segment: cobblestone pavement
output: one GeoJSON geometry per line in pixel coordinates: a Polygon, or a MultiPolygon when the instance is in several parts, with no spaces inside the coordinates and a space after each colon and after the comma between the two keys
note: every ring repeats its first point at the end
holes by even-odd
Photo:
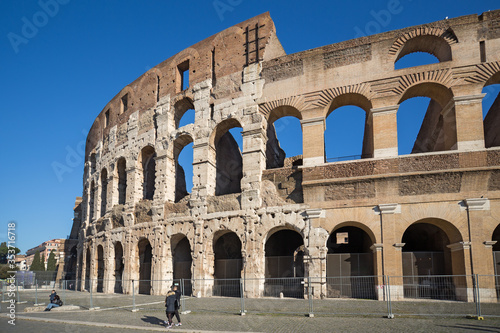
{"type": "MultiPolygon", "coordinates": [[[[192,312],[181,315],[183,326],[170,329],[179,332],[312,332],[401,332],[405,331],[420,332],[468,332],[472,331],[491,332],[500,332],[500,304],[485,305],[484,309],[489,316],[482,320],[466,319],[464,314],[474,314],[474,303],[440,302],[402,302],[393,306],[397,310],[395,319],[383,318],[388,313],[385,302],[356,300],[331,300],[317,301],[314,308],[315,318],[306,317],[310,306],[307,300],[286,299],[247,299],[244,305],[248,312],[245,316],[238,315],[241,308],[241,298],[203,298],[201,299],[187,299],[185,305],[192,312]],[[435,315],[440,313],[456,314],[455,316],[435,315]],[[418,312],[421,316],[410,315],[418,312]]],[[[23,309],[28,306],[33,306],[33,302],[18,304],[16,309],[17,325],[13,327],[7,323],[7,303],[2,303],[0,313],[0,332],[118,332],[123,333],[147,330],[154,331],[166,331],[163,322],[165,316],[162,296],[150,296],[142,295],[135,300],[139,311],[133,313],[130,303],[115,295],[101,295],[94,298],[93,303],[102,307],[98,310],[89,310],[38,312],[24,313],[23,309]]]]}

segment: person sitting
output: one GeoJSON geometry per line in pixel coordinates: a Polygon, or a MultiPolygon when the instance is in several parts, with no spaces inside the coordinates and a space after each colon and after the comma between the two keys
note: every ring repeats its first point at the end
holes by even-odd
{"type": "Polygon", "coordinates": [[[51,294],[50,295],[49,294],[50,302],[44,311],[50,311],[52,308],[62,306],[62,302],[60,299],[59,295],[56,294],[55,290],[52,290],[51,294]]]}

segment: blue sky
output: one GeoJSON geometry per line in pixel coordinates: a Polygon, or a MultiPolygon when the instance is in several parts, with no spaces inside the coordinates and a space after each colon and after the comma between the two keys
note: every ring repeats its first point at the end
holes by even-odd
{"type": "MultiPolygon", "coordinates": [[[[7,222],[16,221],[16,244],[23,252],[51,238],[65,238],[71,229],[75,196],[82,196],[83,151],[86,134],[98,114],[110,99],[124,87],[152,67],[182,50],[228,27],[268,10],[277,27],[277,34],[288,54],[367,35],[469,14],[477,14],[500,7],[497,1],[414,1],[407,0],[339,2],[310,0],[297,2],[285,1],[232,0],[202,1],[100,1],[46,0],[39,1],[5,0],[0,2],[0,73],[2,89],[0,145],[1,143],[0,241],[7,240],[7,222]]],[[[283,147],[289,156],[301,153],[300,136],[291,138],[281,137],[284,131],[277,131],[283,147]]],[[[359,141],[356,146],[343,145],[332,151],[327,151],[328,157],[360,154],[359,141]]],[[[342,123],[343,115],[359,114],[357,119],[363,119],[364,114],[358,110],[351,112],[338,109],[338,121],[327,120],[327,129],[335,128],[335,124],[342,123]]],[[[277,126],[300,130],[299,123],[292,119],[284,119],[277,126]]],[[[344,135],[352,134],[355,145],[361,134],[350,128],[344,135]]],[[[409,123],[415,123],[424,114],[409,116],[409,123]]],[[[339,134],[346,126],[333,130],[339,134]]]]}

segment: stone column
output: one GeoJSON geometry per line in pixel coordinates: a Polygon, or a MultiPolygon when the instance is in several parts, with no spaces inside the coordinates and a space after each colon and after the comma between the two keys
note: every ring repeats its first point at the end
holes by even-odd
{"type": "Polygon", "coordinates": [[[104,251],[103,252],[104,270],[103,293],[114,293],[114,287],[113,289],[115,279],[114,274],[114,251],[112,251],[112,245],[111,241],[109,237],[105,237],[104,251]]]}
{"type": "Polygon", "coordinates": [[[164,257],[163,253],[166,247],[166,246],[162,240],[164,231],[163,226],[159,225],[153,228],[153,232],[154,236],[151,244],[153,251],[152,256],[151,277],[152,281],[151,284],[152,290],[152,294],[156,295],[160,295],[164,292],[168,291],[168,283],[164,274],[164,266],[162,261],[164,257]]]}
{"type": "Polygon", "coordinates": [[[193,195],[196,191],[198,197],[215,196],[216,174],[216,167],[215,148],[210,145],[209,138],[202,138],[200,139],[196,139],[193,145],[193,195]]]}
{"type": "MultiPolygon", "coordinates": [[[[133,251],[132,237],[130,228],[125,232],[125,240],[123,244],[123,253],[124,265],[122,285],[124,295],[125,294],[132,294],[132,284],[131,280],[135,277],[132,274],[132,265],[134,264],[133,251]]],[[[138,284],[135,286],[138,287],[138,284]]]]}
{"type": "MultiPolygon", "coordinates": [[[[306,252],[304,256],[305,272],[305,276],[309,279],[307,285],[311,290],[312,298],[322,298],[326,297],[327,293],[326,287],[327,283],[326,260],[326,255],[328,251],[326,244],[328,237],[328,232],[321,227],[321,222],[325,222],[325,211],[322,209],[307,209],[304,214],[307,218],[305,237],[306,252]]],[[[304,289],[305,295],[309,295],[309,291],[304,289]]]]}
{"type": "Polygon", "coordinates": [[[117,193],[115,199],[115,188],[113,172],[111,170],[109,171],[108,172],[107,184],[106,199],[106,210],[105,214],[111,213],[113,206],[118,203],[117,193]]]}
{"type": "Polygon", "coordinates": [[[452,264],[452,274],[454,275],[453,282],[454,283],[457,300],[465,301],[469,302],[474,300],[472,273],[470,262],[470,250],[471,242],[466,241],[459,242],[447,245],[451,252],[452,264]]]}
{"type": "Polygon", "coordinates": [[[262,170],[264,170],[266,166],[265,147],[265,133],[260,122],[247,125],[242,132],[243,146],[243,177],[241,181],[241,190],[242,188],[241,203],[243,209],[258,209],[261,205],[260,190],[262,170]]]}
{"type": "Polygon", "coordinates": [[[371,109],[368,116],[368,124],[372,131],[373,153],[373,158],[381,158],[398,156],[397,124],[397,111],[400,105],[391,105],[393,106],[388,106],[371,109]]]}
{"type": "Polygon", "coordinates": [[[383,244],[379,243],[374,243],[370,248],[373,254],[373,258],[375,281],[375,290],[378,300],[385,300],[385,294],[384,283],[385,285],[384,276],[381,274],[382,270],[382,262],[383,244]]]}
{"type": "MultiPolygon", "coordinates": [[[[133,166],[126,169],[127,180],[126,203],[128,210],[133,211],[136,203],[142,198],[142,182],[138,178],[139,169],[133,166]]],[[[127,160],[127,165],[129,165],[128,162],[127,160]]],[[[134,161],[134,166],[136,161],[134,161]]],[[[141,174],[142,176],[142,171],[141,174]]]]}
{"type": "Polygon", "coordinates": [[[92,240],[90,252],[91,256],[90,265],[90,271],[91,287],[93,293],[97,292],[97,260],[96,255],[97,251],[96,247],[95,236],[92,240]]]}
{"type": "Polygon", "coordinates": [[[468,151],[482,149],[485,147],[484,140],[484,133],[482,107],[481,101],[486,94],[479,94],[475,95],[462,95],[453,97],[455,105],[456,134],[457,138],[457,149],[460,151],[468,151]]]}
{"type": "Polygon", "coordinates": [[[304,167],[310,167],[318,165],[325,163],[325,150],[324,141],[325,121],[325,117],[315,117],[301,120],[301,124],[303,136],[303,163],[304,167]]]}

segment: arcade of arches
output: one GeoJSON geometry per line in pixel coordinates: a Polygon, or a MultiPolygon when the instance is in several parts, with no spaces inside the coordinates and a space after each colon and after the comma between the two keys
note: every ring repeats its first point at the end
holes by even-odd
{"type": "Polygon", "coordinates": [[[78,288],[107,293],[131,293],[133,285],[142,294],[163,294],[174,281],[183,281],[183,292],[190,295],[306,297],[306,291],[316,298],[347,296],[380,300],[385,276],[393,277],[392,297],[411,297],[429,277],[446,276],[447,299],[470,300],[471,279],[459,281],[456,276],[486,275],[481,285],[482,299],[500,299],[500,143],[500,96],[486,97],[500,82],[500,38],[484,27],[500,22],[500,11],[491,11],[343,42],[289,55],[285,54],[268,13],[254,17],[180,52],[147,72],[116,95],[97,117],[87,137],[83,195],[76,208],[72,237],[78,244],[70,267],[76,271],[78,288]],[[247,52],[243,32],[247,27],[257,25],[261,49],[247,52]],[[406,116],[415,127],[411,142],[402,143],[408,129],[402,125],[406,116]],[[350,140],[337,134],[343,130],[357,134],[356,147],[349,146],[350,140]],[[409,57],[421,51],[437,58],[430,63],[409,57]],[[181,151],[192,155],[192,162],[181,164],[181,151]],[[188,71],[187,82],[179,82],[179,69],[188,71]],[[302,147],[289,148],[286,143],[293,138],[302,147]],[[417,111],[407,109],[416,102],[424,102],[417,111]],[[413,121],[416,112],[421,115],[421,121],[413,121]],[[283,278],[292,281],[284,287],[283,278]]]}

